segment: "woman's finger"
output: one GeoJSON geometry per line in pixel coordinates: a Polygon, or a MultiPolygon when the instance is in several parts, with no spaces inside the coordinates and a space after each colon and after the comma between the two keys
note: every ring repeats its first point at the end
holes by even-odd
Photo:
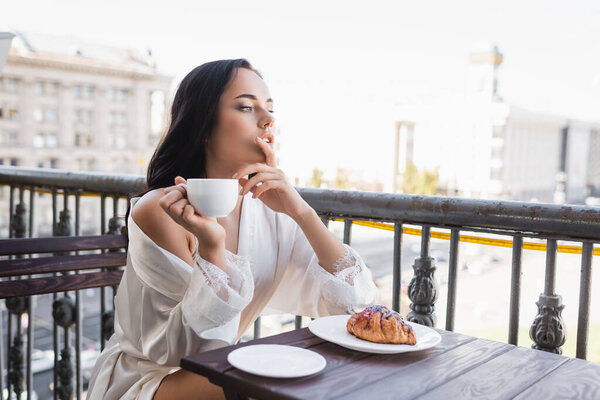
{"type": "Polygon", "coordinates": [[[177,201],[168,205],[166,210],[170,215],[178,217],[182,217],[185,206],[189,204],[189,202],[185,199],[181,199],[177,201]]]}
{"type": "Polygon", "coordinates": [[[281,187],[281,182],[276,180],[270,180],[272,181],[268,181],[257,187],[253,191],[253,198],[259,198],[264,192],[281,187]]]}
{"type": "Polygon", "coordinates": [[[195,222],[194,217],[196,213],[195,210],[191,204],[186,204],[184,207],[182,215],[183,220],[189,223],[195,222]]]}
{"type": "Polygon", "coordinates": [[[254,164],[250,164],[243,167],[234,174],[232,178],[237,179],[244,177],[251,173],[269,172],[273,172],[276,170],[272,167],[261,163],[256,163],[254,164]]]}
{"type": "Polygon", "coordinates": [[[179,184],[177,185],[168,187],[164,189],[163,190],[164,194],[169,193],[173,191],[177,191],[181,192],[184,196],[187,194],[186,188],[183,184],[179,184]]]}
{"type": "Polygon", "coordinates": [[[259,137],[256,137],[256,141],[259,146],[262,150],[265,155],[266,159],[266,163],[268,166],[275,167],[275,158],[274,153],[272,149],[264,140],[259,137]]]}
{"type": "Polygon", "coordinates": [[[171,204],[183,198],[183,194],[179,191],[171,191],[162,197],[159,201],[159,205],[166,210],[171,204]]]}
{"type": "Polygon", "coordinates": [[[268,173],[264,172],[256,175],[251,179],[247,180],[242,187],[242,195],[245,195],[249,191],[256,185],[261,182],[264,184],[266,182],[273,179],[280,179],[279,175],[272,173],[268,173]]]}
{"type": "Polygon", "coordinates": [[[184,183],[183,184],[187,183],[187,180],[180,176],[177,176],[174,181],[176,186],[177,185],[184,183]]]}

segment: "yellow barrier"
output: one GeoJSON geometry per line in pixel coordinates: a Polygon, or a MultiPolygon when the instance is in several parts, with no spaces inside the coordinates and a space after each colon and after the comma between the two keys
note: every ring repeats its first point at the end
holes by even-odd
{"type": "MultiPolygon", "coordinates": [[[[461,242],[482,244],[483,245],[512,248],[512,240],[488,238],[461,234],[460,239],[461,242]]],[[[390,231],[394,231],[394,224],[366,221],[353,221],[353,224],[390,231]]],[[[558,252],[563,253],[578,254],[582,254],[582,248],[578,246],[562,245],[558,245],[558,252]]],[[[542,243],[524,242],[522,248],[529,250],[546,251],[546,244],[542,243]]],[[[437,239],[450,240],[450,234],[445,232],[431,231],[431,237],[437,239]]],[[[403,227],[403,233],[411,235],[421,236],[421,229],[403,227]]],[[[593,254],[600,257],[600,248],[595,248],[593,254]]],[[[333,218],[332,221],[344,222],[344,219],[333,218]]]]}

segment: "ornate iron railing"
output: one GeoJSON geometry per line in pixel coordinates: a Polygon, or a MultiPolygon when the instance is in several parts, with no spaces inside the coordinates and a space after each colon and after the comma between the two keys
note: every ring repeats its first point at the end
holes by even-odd
{"type": "MultiPolygon", "coordinates": [[[[398,311],[400,306],[401,262],[403,229],[406,224],[421,226],[421,251],[413,266],[414,274],[408,288],[411,311],[406,318],[433,327],[436,323],[435,303],[438,297],[438,288],[435,278],[435,259],[430,256],[431,229],[437,227],[450,229],[450,242],[446,320],[445,329],[454,330],[457,274],[459,244],[462,231],[481,232],[512,237],[512,258],[510,312],[508,342],[517,345],[522,258],[524,238],[536,238],[546,242],[545,287],[537,302],[538,312],[529,332],[536,349],[560,353],[566,337],[565,327],[561,314],[563,308],[562,299],[555,291],[557,246],[559,240],[580,242],[582,246],[576,357],[586,359],[589,323],[592,263],[595,243],[600,243],[600,208],[574,205],[561,205],[394,194],[298,188],[299,193],[319,214],[326,225],[332,219],[344,220],[343,242],[350,244],[353,223],[360,220],[393,223],[394,238],[392,307],[398,311]]],[[[100,233],[117,233],[123,223],[118,214],[119,203],[144,190],[146,181],[143,177],[10,167],[0,167],[0,185],[9,186],[9,237],[32,236],[35,214],[35,192],[51,193],[53,234],[58,235],[80,235],[80,197],[90,195],[99,197],[100,233]],[[75,200],[75,230],[71,231],[71,212],[68,201],[72,196],[75,200]],[[112,217],[107,221],[106,198],[112,198],[112,217]],[[59,196],[62,197],[62,209],[59,213],[59,196]]],[[[8,314],[7,350],[4,354],[0,345],[0,361],[9,355],[8,380],[13,389],[22,389],[22,377],[17,370],[27,365],[27,392],[30,396],[32,386],[31,363],[32,321],[27,329],[28,358],[25,364],[14,343],[23,343],[21,323],[13,324],[11,316],[20,313],[7,303],[8,314]],[[10,341],[13,334],[21,339],[10,341]]],[[[105,307],[105,291],[103,287],[101,300],[102,330],[100,336],[102,345],[111,332],[112,320],[111,310],[105,307]]],[[[75,374],[77,399],[81,398],[81,373],[78,362],[75,374]]],[[[61,366],[58,357],[58,329],[55,321],[54,333],[55,366],[61,366]]],[[[81,357],[80,352],[81,324],[79,318],[76,327],[77,357],[81,357]]],[[[255,337],[260,336],[260,318],[254,325],[255,337]]],[[[74,300],[79,310],[81,299],[78,291],[74,300]]],[[[296,327],[301,327],[302,318],[297,316],[296,327]]],[[[0,388],[5,386],[0,374],[0,388]]]]}

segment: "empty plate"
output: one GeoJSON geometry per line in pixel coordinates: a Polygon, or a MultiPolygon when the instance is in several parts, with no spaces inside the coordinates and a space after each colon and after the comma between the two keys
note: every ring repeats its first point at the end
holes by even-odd
{"type": "Polygon", "coordinates": [[[239,348],[229,353],[227,359],[230,364],[239,369],[248,373],[269,377],[280,378],[287,378],[300,377],[310,375],[320,371],[326,366],[326,360],[319,354],[313,351],[293,346],[284,345],[262,344],[257,345],[251,345],[239,348]]]}

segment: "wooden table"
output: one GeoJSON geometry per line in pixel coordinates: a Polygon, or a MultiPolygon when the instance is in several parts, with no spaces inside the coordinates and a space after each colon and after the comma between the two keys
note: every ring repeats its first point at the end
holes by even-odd
{"type": "Polygon", "coordinates": [[[297,330],[183,358],[180,363],[183,368],[209,378],[211,382],[224,388],[228,399],[243,399],[247,396],[258,399],[359,399],[363,400],[398,399],[544,399],[600,399],[600,364],[460,334],[441,330],[442,340],[437,347],[419,352],[387,355],[365,353],[351,350],[323,340],[313,335],[307,328],[297,330]],[[308,348],[324,356],[328,364],[322,372],[303,378],[283,379],[267,378],[249,374],[232,367],[227,361],[227,355],[233,350],[250,344],[282,344],[308,348]]]}

